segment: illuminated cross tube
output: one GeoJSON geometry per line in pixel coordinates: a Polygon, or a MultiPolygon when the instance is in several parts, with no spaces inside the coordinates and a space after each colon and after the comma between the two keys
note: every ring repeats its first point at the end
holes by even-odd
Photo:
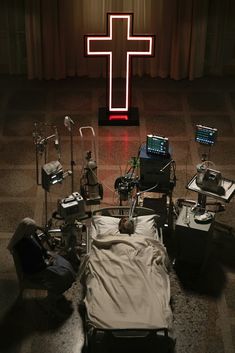
{"type": "Polygon", "coordinates": [[[140,35],[133,35],[133,14],[113,14],[107,13],[107,35],[99,35],[85,36],[86,55],[91,56],[105,56],[108,60],[108,99],[106,113],[106,117],[99,125],[112,125],[112,121],[116,125],[125,125],[132,125],[132,123],[128,121],[130,118],[130,86],[131,58],[134,56],[153,56],[154,48],[154,36],[140,35]],[[120,64],[120,55],[114,55],[112,48],[115,48],[115,40],[120,40],[120,36],[122,36],[121,40],[126,42],[127,50],[122,49],[122,54],[124,58],[122,65],[125,65],[125,68],[122,68],[122,72],[125,72],[125,83],[123,91],[123,104],[115,105],[113,101],[114,91],[114,87],[113,68],[120,64]]]}

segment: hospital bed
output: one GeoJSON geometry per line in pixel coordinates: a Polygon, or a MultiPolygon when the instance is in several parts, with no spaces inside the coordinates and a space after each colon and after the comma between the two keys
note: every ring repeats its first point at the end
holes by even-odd
{"type": "Polygon", "coordinates": [[[128,208],[120,206],[100,209],[93,212],[89,234],[91,242],[88,253],[80,268],[80,279],[84,289],[84,301],[80,308],[83,315],[84,323],[85,341],[83,350],[91,352],[132,352],[141,352],[145,351],[152,352],[172,352],[174,343],[173,334],[173,319],[170,304],[170,284],[168,272],[169,261],[166,250],[162,241],[157,223],[158,217],[150,208],[136,207],[133,216],[135,231],[132,235],[119,233],[118,225],[120,218],[128,216],[128,208]]]}

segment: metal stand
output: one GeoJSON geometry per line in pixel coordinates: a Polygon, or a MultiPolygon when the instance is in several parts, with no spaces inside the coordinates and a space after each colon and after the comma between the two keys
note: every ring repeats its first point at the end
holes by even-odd
{"type": "Polygon", "coordinates": [[[82,152],[84,156],[84,145],[83,130],[88,129],[92,134],[92,146],[95,159],[92,158],[92,152],[91,150],[86,153],[82,168],[83,172],[80,181],[80,190],[81,194],[85,200],[87,205],[95,205],[100,204],[100,202],[103,197],[103,189],[102,184],[99,183],[97,175],[97,162],[96,164],[97,158],[96,151],[95,134],[94,129],[90,126],[79,127],[80,138],[81,136],[82,152]]]}
{"type": "MultiPolygon", "coordinates": [[[[44,189],[44,199],[45,215],[45,226],[47,229],[48,221],[48,206],[47,191],[48,190],[44,189]]],[[[47,141],[45,138],[44,153],[44,164],[48,163],[47,162],[47,141]]]]}
{"type": "MultiPolygon", "coordinates": [[[[48,163],[47,162],[47,145],[49,140],[54,139],[56,150],[57,148],[57,152],[59,155],[58,147],[59,149],[59,141],[58,134],[56,126],[49,126],[55,130],[55,133],[48,136],[46,136],[47,134],[47,129],[48,125],[44,123],[44,131],[42,131],[42,129],[38,127],[38,123],[34,123],[35,131],[33,132],[33,136],[35,145],[36,165],[36,175],[37,185],[41,185],[41,183],[39,179],[39,160],[38,156],[40,153],[40,155],[44,154],[44,164],[48,163]]],[[[48,211],[47,198],[47,192],[45,189],[44,195],[45,219],[45,224],[47,228],[48,217],[47,216],[48,211]]],[[[60,159],[60,156],[58,156],[58,159],[60,159]]]]}
{"type": "Polygon", "coordinates": [[[71,163],[70,161],[71,167],[71,173],[72,171],[71,178],[71,194],[73,193],[74,189],[74,168],[75,162],[73,158],[73,134],[72,129],[71,127],[70,134],[70,147],[71,163]]]}
{"type": "Polygon", "coordinates": [[[67,115],[64,119],[64,124],[67,128],[70,133],[70,156],[71,174],[71,195],[74,191],[74,166],[75,164],[73,150],[73,129],[74,121],[68,116],[67,115]]]}
{"type": "Polygon", "coordinates": [[[206,199],[207,199],[206,195],[205,195],[198,193],[198,198],[197,202],[191,209],[191,210],[196,212],[199,213],[204,214],[202,213],[206,212],[206,199]]]}
{"type": "MultiPolygon", "coordinates": [[[[202,214],[206,212],[206,208],[207,202],[206,203],[207,197],[205,194],[198,193],[198,197],[197,202],[191,209],[193,211],[199,214],[202,214]]],[[[207,159],[209,159],[210,153],[210,148],[209,146],[209,151],[207,155],[207,153],[203,153],[201,159],[202,164],[207,162],[207,159]]],[[[210,163],[209,160],[208,163],[210,163]]]]}

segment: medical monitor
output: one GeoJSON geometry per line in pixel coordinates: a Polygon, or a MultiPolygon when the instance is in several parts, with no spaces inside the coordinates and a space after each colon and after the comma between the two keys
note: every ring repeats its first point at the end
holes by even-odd
{"type": "Polygon", "coordinates": [[[200,143],[203,144],[211,146],[216,142],[217,134],[217,129],[201,125],[196,125],[196,127],[195,140],[200,143]]]}
{"type": "Polygon", "coordinates": [[[146,149],[147,154],[151,154],[164,156],[168,156],[169,154],[169,143],[168,138],[150,134],[148,136],[147,134],[146,149]]]}

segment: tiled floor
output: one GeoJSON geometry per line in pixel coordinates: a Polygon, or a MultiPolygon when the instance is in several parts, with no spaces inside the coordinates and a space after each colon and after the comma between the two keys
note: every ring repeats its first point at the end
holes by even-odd
{"type": "MultiPolygon", "coordinates": [[[[79,179],[85,150],[94,146],[88,130],[84,136],[84,149],[79,134],[79,126],[92,126],[95,131],[95,149],[98,165],[98,176],[104,187],[104,197],[102,205],[111,205],[118,202],[114,189],[114,180],[124,173],[131,157],[136,156],[141,143],[145,141],[147,132],[169,137],[173,158],[176,162],[176,171],[177,183],[173,193],[174,202],[177,198],[197,199],[197,195],[184,187],[196,171],[196,166],[205,150],[194,141],[195,124],[201,124],[218,128],[218,141],[210,152],[210,159],[225,177],[235,180],[235,78],[206,78],[193,81],[178,81],[142,78],[133,80],[133,106],[139,107],[140,125],[129,127],[98,127],[97,118],[98,107],[105,105],[105,80],[82,79],[72,79],[57,81],[28,81],[24,78],[2,77],[0,83],[0,205],[1,209],[0,220],[0,353],[35,353],[44,352],[79,353],[83,340],[81,321],[77,309],[77,304],[81,294],[78,282],[66,293],[67,297],[72,299],[74,308],[73,312],[64,322],[50,323],[33,300],[28,299],[24,304],[20,305],[16,302],[18,287],[12,259],[6,248],[8,242],[19,221],[26,216],[32,217],[41,225],[44,221],[44,191],[36,184],[35,151],[32,135],[34,122],[46,122],[57,126],[61,139],[62,166],[70,168],[70,145],[69,134],[63,123],[65,115],[69,115],[75,123],[74,130],[75,189],[79,191],[79,179]]],[[[172,299],[177,340],[175,351],[179,353],[235,353],[235,306],[234,295],[235,283],[234,238],[224,231],[217,234],[214,243],[212,259],[205,274],[198,277],[187,273],[181,278],[173,269],[171,275],[172,299]]],[[[63,183],[52,188],[49,197],[48,214],[54,209],[57,199],[67,196],[70,192],[70,181],[68,177],[63,183]]],[[[225,212],[217,214],[216,219],[224,224],[235,228],[234,198],[226,206],[225,212]]],[[[48,143],[48,161],[57,157],[53,144],[48,143]]]]}

